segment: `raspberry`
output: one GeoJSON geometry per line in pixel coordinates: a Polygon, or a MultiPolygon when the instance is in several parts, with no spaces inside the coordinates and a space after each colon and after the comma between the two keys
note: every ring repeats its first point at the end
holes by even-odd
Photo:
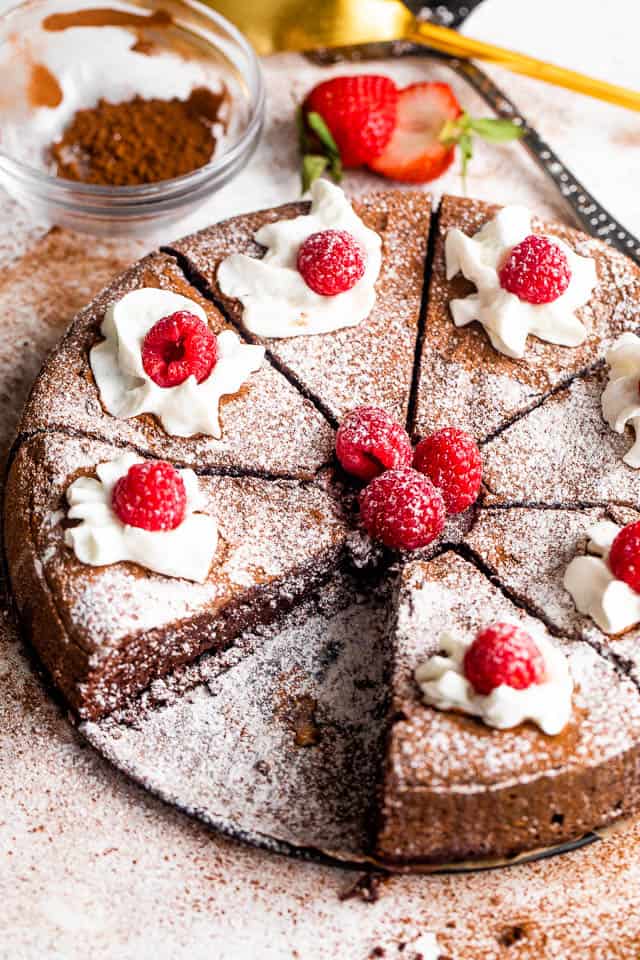
{"type": "Polygon", "coordinates": [[[414,550],[428,545],[440,534],[444,526],[446,515],[445,505],[439,491],[433,485],[429,479],[411,468],[389,470],[374,478],[360,494],[360,509],[363,525],[372,538],[380,541],[388,547],[400,550],[414,550]]]}
{"type": "Polygon", "coordinates": [[[178,311],[158,321],[146,334],[142,347],[142,365],[147,374],[159,387],[168,388],[178,386],[193,374],[199,384],[208,378],[217,360],[217,339],[206,323],[187,311],[178,311]]]}
{"type": "Polygon", "coordinates": [[[125,477],[120,478],[115,485],[112,496],[112,507],[117,516],[124,524],[150,531],[163,531],[175,529],[184,520],[186,509],[186,492],[183,479],[173,466],[163,461],[148,461],[132,465],[125,477]]]}
{"type": "Polygon", "coordinates": [[[534,304],[541,304],[553,302],[567,289],[571,279],[571,273],[566,256],[562,249],[548,238],[540,235],[530,235],[512,248],[499,271],[499,278],[502,288],[516,295],[519,299],[534,304]]]}
{"type": "Polygon", "coordinates": [[[346,231],[328,229],[310,235],[300,246],[297,259],[297,268],[308,286],[315,292],[324,296],[333,296],[350,290],[364,275],[365,267],[363,252],[354,237],[346,231]]]}
{"type": "Polygon", "coordinates": [[[440,490],[449,513],[456,514],[465,510],[476,501],[479,493],[482,474],[482,465],[479,450],[473,438],[465,432],[455,428],[444,428],[421,441],[416,447],[413,464],[415,469],[428,476],[440,490]]]}
{"type": "Polygon", "coordinates": [[[347,415],[338,429],[336,437],[336,456],[345,471],[362,480],[369,481],[386,470],[410,466],[413,453],[409,437],[404,428],[390,417],[384,410],[375,407],[363,406],[354,410],[347,415]]]}
{"type": "Polygon", "coordinates": [[[464,659],[464,675],[478,694],[487,695],[495,688],[503,684],[518,690],[526,689],[533,684],[542,683],[546,676],[545,662],[541,652],[529,634],[522,627],[509,623],[495,623],[480,631],[471,645],[467,650],[464,659]]]}
{"type": "Polygon", "coordinates": [[[619,532],[612,544],[609,555],[609,567],[616,578],[625,582],[634,590],[640,593],[640,520],[626,526],[619,532]]]}

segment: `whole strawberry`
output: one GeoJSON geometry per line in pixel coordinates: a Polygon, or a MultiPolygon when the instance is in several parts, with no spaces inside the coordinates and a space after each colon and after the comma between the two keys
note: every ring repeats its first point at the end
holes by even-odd
{"type": "Polygon", "coordinates": [[[318,137],[323,153],[330,153],[335,147],[342,167],[351,168],[362,166],[375,159],[382,152],[389,140],[395,127],[398,97],[398,92],[395,83],[385,76],[369,74],[352,76],[340,76],[326,81],[313,88],[304,101],[302,109],[306,132],[307,148],[310,140],[309,133],[318,137]],[[323,124],[331,136],[323,137],[323,124]],[[317,123],[317,117],[321,117],[321,124],[317,123]]]}

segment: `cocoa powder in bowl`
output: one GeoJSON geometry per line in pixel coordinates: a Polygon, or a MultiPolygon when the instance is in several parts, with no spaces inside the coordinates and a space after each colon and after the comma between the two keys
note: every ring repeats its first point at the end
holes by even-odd
{"type": "Polygon", "coordinates": [[[102,98],[95,107],[78,111],[58,141],[51,145],[50,152],[59,177],[80,182],[111,186],[131,186],[157,182],[190,173],[207,163],[212,157],[216,143],[212,126],[219,118],[221,109],[227,98],[226,91],[215,93],[205,88],[198,88],[185,100],[136,97],[129,101],[114,104],[102,98]]]}

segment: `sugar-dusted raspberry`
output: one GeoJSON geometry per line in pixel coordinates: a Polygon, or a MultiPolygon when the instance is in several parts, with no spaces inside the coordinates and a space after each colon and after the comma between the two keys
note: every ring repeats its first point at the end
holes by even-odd
{"type": "Polygon", "coordinates": [[[204,321],[188,311],[177,311],[169,316],[162,318],[147,332],[142,347],[142,364],[147,375],[159,386],[165,388],[178,386],[193,374],[199,384],[208,378],[217,360],[217,338],[204,321]]]}
{"type": "Polygon", "coordinates": [[[534,684],[542,683],[546,677],[546,670],[544,658],[531,636],[521,627],[512,623],[503,623],[497,622],[480,631],[466,652],[464,659],[464,674],[477,693],[487,696],[495,688],[503,684],[518,690],[525,689],[534,684]]]}
{"type": "Polygon", "coordinates": [[[479,449],[474,439],[464,431],[454,428],[444,428],[424,439],[417,445],[414,456],[413,465],[415,469],[427,475],[440,490],[448,512],[454,514],[462,512],[475,502],[479,493],[482,474],[482,465],[479,449]]]}
{"type": "Polygon", "coordinates": [[[553,302],[568,288],[571,278],[571,272],[566,255],[557,243],[542,235],[530,235],[513,247],[499,271],[499,278],[502,288],[516,295],[519,299],[534,304],[543,304],[553,302]]]}
{"type": "Polygon", "coordinates": [[[163,461],[148,461],[131,466],[126,476],[120,478],[115,485],[112,496],[113,510],[121,521],[125,524],[149,531],[165,531],[175,529],[184,520],[186,509],[186,492],[183,479],[173,466],[163,461]]]}
{"type": "Polygon", "coordinates": [[[612,572],[616,578],[625,582],[634,590],[640,593],[640,520],[626,526],[619,532],[612,544],[609,555],[609,564],[612,572]]]}
{"type": "Polygon", "coordinates": [[[407,467],[411,465],[413,451],[409,437],[404,428],[385,411],[379,408],[370,406],[361,406],[352,411],[346,416],[338,429],[336,437],[336,455],[341,465],[346,472],[366,482],[388,469],[407,467]]]}
{"type": "Polygon", "coordinates": [[[326,296],[333,296],[349,290],[361,279],[365,271],[365,260],[363,250],[352,234],[341,230],[328,229],[310,235],[299,248],[297,260],[297,268],[308,286],[316,293],[326,296]]]}
{"type": "Polygon", "coordinates": [[[362,522],[369,535],[392,549],[403,550],[413,550],[426,546],[438,537],[444,527],[446,511],[442,496],[426,476],[410,468],[389,470],[373,479],[360,494],[360,510],[362,522]]]}

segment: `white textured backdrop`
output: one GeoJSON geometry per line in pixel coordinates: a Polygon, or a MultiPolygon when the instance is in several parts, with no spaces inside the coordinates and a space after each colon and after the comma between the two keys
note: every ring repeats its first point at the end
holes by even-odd
{"type": "MultiPolygon", "coordinates": [[[[528,867],[462,878],[395,878],[384,885],[377,903],[337,899],[351,880],[345,872],[276,858],[224,841],[136,789],[82,742],[32,674],[9,623],[0,629],[0,957],[15,960],[104,960],[210,960],[243,957],[364,960],[378,946],[387,958],[415,960],[419,933],[434,928],[451,957],[474,959],[494,957],[638,957],[640,935],[640,826],[631,826],[617,838],[564,858],[528,867]]],[[[4,336],[0,359],[0,432],[4,447],[27,383],[73,310],[141,248],[44,233],[5,198],[0,199],[0,307],[4,336]]],[[[639,87],[640,5],[630,0],[537,0],[533,3],[487,0],[466,23],[466,32],[631,86],[639,87]]],[[[640,169],[640,116],[495,69],[495,77],[586,185],[629,228],[640,234],[637,180],[640,169]]],[[[249,168],[200,212],[198,223],[294,198],[298,189],[292,103],[325,72],[297,57],[282,56],[265,63],[269,92],[269,119],[263,142],[249,168]]],[[[561,214],[555,195],[516,144],[503,150],[480,146],[469,180],[469,193],[497,201],[522,200],[543,213],[561,214]]],[[[463,103],[473,112],[484,108],[460,80],[422,60],[377,64],[401,83],[434,76],[452,81],[463,103]]],[[[358,192],[380,182],[360,173],[347,178],[346,186],[358,192]]],[[[436,191],[460,191],[456,169],[435,185],[436,191]]]]}

